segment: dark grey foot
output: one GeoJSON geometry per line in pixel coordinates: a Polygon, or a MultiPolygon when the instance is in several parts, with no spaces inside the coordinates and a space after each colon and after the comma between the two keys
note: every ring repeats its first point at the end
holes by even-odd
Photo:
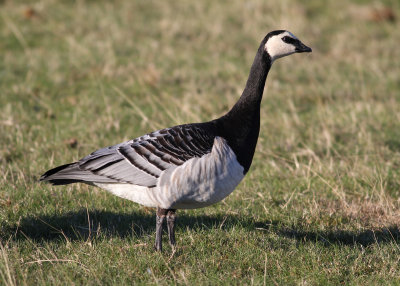
{"type": "Polygon", "coordinates": [[[175,213],[176,209],[167,209],[157,208],[156,219],[156,234],[155,243],[154,247],[156,251],[162,251],[162,237],[163,223],[165,219],[166,216],[167,218],[167,223],[169,239],[169,242],[172,247],[175,247],[176,244],[175,239],[175,221],[176,217],[175,213]]]}
{"type": "Polygon", "coordinates": [[[156,234],[155,243],[154,247],[156,251],[162,251],[162,232],[163,222],[165,218],[165,213],[163,212],[167,210],[157,208],[156,221],[156,234]]]}
{"type": "Polygon", "coordinates": [[[175,223],[176,217],[175,210],[168,210],[167,215],[167,225],[169,238],[169,242],[171,246],[171,247],[175,247],[176,243],[175,238],[175,223]]]}

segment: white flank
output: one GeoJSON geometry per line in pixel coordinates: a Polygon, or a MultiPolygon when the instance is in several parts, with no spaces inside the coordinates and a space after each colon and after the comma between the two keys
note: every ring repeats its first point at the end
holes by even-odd
{"type": "Polygon", "coordinates": [[[297,39],[293,34],[287,31],[283,32],[283,33],[273,36],[269,38],[265,45],[265,49],[271,57],[271,61],[273,62],[277,59],[291,54],[295,53],[295,46],[292,45],[284,42],[282,39],[283,37],[288,36],[297,39]]]}
{"type": "Polygon", "coordinates": [[[159,207],[167,209],[171,208],[178,209],[189,209],[205,207],[211,205],[220,201],[231,193],[244,177],[243,168],[238,162],[235,154],[223,138],[215,137],[214,144],[211,152],[200,158],[193,158],[187,161],[182,165],[178,167],[164,171],[158,180],[157,187],[150,188],[128,184],[105,184],[95,183],[95,185],[107,190],[116,195],[150,207],[159,207]]]}
{"type": "Polygon", "coordinates": [[[224,139],[216,136],[211,153],[207,154],[200,158],[192,158],[179,167],[168,173],[163,174],[160,178],[158,186],[161,195],[168,200],[169,208],[182,208],[187,209],[205,207],[220,201],[231,193],[244,177],[243,168],[238,162],[235,154],[224,139]]]}
{"type": "Polygon", "coordinates": [[[130,200],[145,206],[150,207],[155,207],[159,206],[158,202],[154,198],[154,194],[153,194],[156,190],[156,188],[150,188],[131,184],[123,183],[92,183],[95,185],[110,192],[111,193],[119,197],[130,200]]]}

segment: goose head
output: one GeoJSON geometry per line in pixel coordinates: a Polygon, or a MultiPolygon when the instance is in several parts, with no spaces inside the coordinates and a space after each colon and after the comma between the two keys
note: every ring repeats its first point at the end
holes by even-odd
{"type": "Polygon", "coordinates": [[[264,40],[264,44],[263,46],[264,50],[269,56],[272,64],[276,59],[284,57],[295,53],[312,52],[311,48],[305,45],[295,36],[291,32],[284,30],[276,30],[268,33],[264,40]]]}

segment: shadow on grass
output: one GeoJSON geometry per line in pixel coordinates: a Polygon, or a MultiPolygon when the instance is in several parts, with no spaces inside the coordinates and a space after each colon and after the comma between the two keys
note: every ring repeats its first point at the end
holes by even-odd
{"type": "MultiPolygon", "coordinates": [[[[99,234],[108,237],[125,237],[149,235],[155,234],[155,213],[136,212],[127,214],[115,213],[115,212],[96,210],[87,211],[84,209],[74,212],[70,212],[60,215],[46,215],[22,218],[16,225],[0,225],[0,238],[6,239],[23,240],[30,239],[36,241],[48,241],[66,238],[71,241],[78,240],[86,240],[90,234],[93,237],[99,234]]],[[[222,225],[225,228],[247,224],[243,227],[248,227],[249,222],[245,222],[241,221],[239,216],[224,216],[223,214],[215,216],[193,215],[193,216],[178,212],[177,223],[177,229],[185,229],[189,226],[193,231],[207,229],[218,228],[222,225]]]]}
{"type": "Polygon", "coordinates": [[[324,231],[319,230],[315,231],[307,231],[292,229],[287,229],[279,230],[278,234],[285,237],[298,240],[300,242],[318,242],[328,247],[332,245],[361,245],[365,247],[373,244],[392,243],[400,244],[400,231],[398,226],[390,226],[392,227],[371,230],[369,229],[361,231],[328,230],[324,231]]]}
{"type": "MultiPolygon", "coordinates": [[[[123,214],[107,211],[88,211],[83,210],[57,215],[47,215],[22,218],[18,224],[9,226],[2,224],[0,228],[0,238],[18,240],[49,241],[67,238],[71,241],[78,240],[86,240],[89,235],[93,236],[102,235],[108,237],[125,237],[149,235],[154,235],[155,229],[155,214],[142,212],[123,214]]],[[[178,212],[177,226],[178,230],[189,228],[195,231],[220,228],[226,229],[243,228],[253,232],[263,232],[267,235],[272,232],[283,238],[296,240],[300,243],[320,243],[327,247],[334,245],[359,245],[366,246],[374,244],[391,243],[400,244],[400,231],[399,226],[393,226],[386,228],[371,230],[357,230],[353,231],[335,230],[307,230],[301,229],[297,226],[289,226],[279,221],[256,221],[240,216],[222,214],[217,216],[189,215],[178,212]]]]}

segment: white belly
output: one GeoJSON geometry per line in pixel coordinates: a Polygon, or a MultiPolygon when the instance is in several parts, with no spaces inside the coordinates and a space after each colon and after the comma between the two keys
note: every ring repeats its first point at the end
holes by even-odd
{"type": "Polygon", "coordinates": [[[157,187],[150,188],[128,184],[106,184],[94,183],[98,186],[107,190],[116,195],[150,207],[159,207],[167,209],[171,208],[176,209],[188,209],[205,207],[211,205],[220,201],[231,193],[244,177],[243,168],[237,161],[236,156],[223,138],[216,137],[211,154],[207,154],[200,158],[193,158],[178,167],[164,171],[158,180],[157,187]]]}
{"type": "Polygon", "coordinates": [[[147,207],[160,207],[159,202],[155,198],[154,194],[158,190],[155,188],[150,188],[131,184],[121,183],[92,183],[95,185],[110,192],[111,193],[119,197],[133,201],[147,207]]]}

